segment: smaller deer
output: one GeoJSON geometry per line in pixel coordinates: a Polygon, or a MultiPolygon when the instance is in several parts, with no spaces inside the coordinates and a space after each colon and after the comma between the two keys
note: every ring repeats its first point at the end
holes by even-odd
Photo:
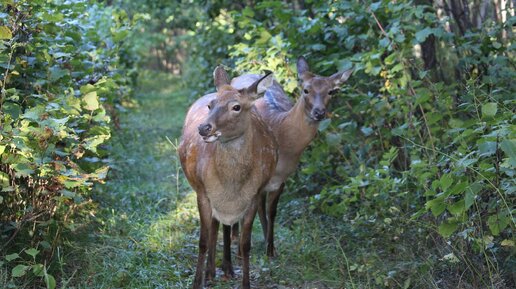
{"type": "Polygon", "coordinates": [[[243,255],[242,268],[243,273],[242,288],[250,288],[249,271],[249,258],[252,226],[262,189],[266,185],[273,173],[277,162],[277,146],[274,136],[257,112],[253,104],[258,95],[272,84],[272,75],[268,74],[258,79],[245,88],[237,89],[231,86],[228,75],[220,66],[214,70],[214,80],[217,92],[203,96],[190,107],[185,120],[182,138],[178,151],[182,167],[191,186],[196,191],[200,220],[199,252],[193,288],[203,288],[203,275],[206,252],[208,252],[205,279],[210,280],[215,277],[215,251],[219,222],[223,223],[224,241],[224,258],[221,266],[226,278],[234,275],[230,256],[230,226],[242,220],[242,233],[240,237],[240,251],[243,255]]]}
{"type": "MultiPolygon", "coordinates": [[[[288,177],[294,173],[297,168],[302,153],[315,137],[320,123],[327,116],[327,106],[332,96],[338,92],[340,87],[352,74],[352,69],[339,72],[327,77],[316,75],[310,71],[308,63],[304,57],[300,57],[297,62],[298,76],[302,93],[294,105],[290,100],[279,84],[275,82],[267,90],[264,97],[259,99],[255,104],[259,113],[272,130],[279,146],[279,158],[274,174],[264,190],[268,194],[264,194],[260,200],[258,211],[267,245],[267,254],[270,258],[276,255],[274,244],[274,224],[279,199],[284,188],[284,184],[288,177]]],[[[243,87],[261,77],[257,75],[247,74],[233,79],[231,84],[235,87],[243,87]]],[[[238,227],[234,225],[234,235],[238,235],[238,227]]]]}

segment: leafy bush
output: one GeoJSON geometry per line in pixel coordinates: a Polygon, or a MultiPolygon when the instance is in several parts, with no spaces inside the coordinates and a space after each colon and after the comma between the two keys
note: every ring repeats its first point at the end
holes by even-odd
{"type": "Polygon", "coordinates": [[[0,125],[0,180],[2,188],[0,194],[0,235],[2,255],[9,253],[0,263],[8,262],[13,278],[28,274],[30,267],[33,276],[41,277],[49,288],[55,287],[55,280],[47,271],[56,249],[66,231],[77,229],[73,215],[90,204],[89,192],[93,184],[104,180],[108,169],[105,149],[101,147],[111,136],[111,120],[116,118],[117,107],[130,93],[130,81],[119,55],[128,52],[122,45],[129,32],[125,14],[92,1],[37,1],[3,1],[0,13],[0,66],[1,70],[0,125]]]}

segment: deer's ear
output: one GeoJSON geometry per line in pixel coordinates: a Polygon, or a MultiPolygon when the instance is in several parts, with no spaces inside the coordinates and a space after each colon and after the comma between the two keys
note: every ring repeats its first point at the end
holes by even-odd
{"type": "Polygon", "coordinates": [[[213,73],[215,88],[216,86],[217,91],[219,91],[221,87],[225,85],[229,85],[230,83],[229,77],[226,71],[220,65],[216,67],[213,73]]]}
{"type": "Polygon", "coordinates": [[[303,76],[304,74],[309,72],[309,66],[306,60],[303,56],[302,56],[298,58],[297,63],[297,69],[298,77],[299,79],[303,79],[303,76]]]}
{"type": "Polygon", "coordinates": [[[335,88],[336,88],[340,87],[343,83],[347,81],[348,77],[349,78],[353,71],[353,69],[349,69],[344,71],[336,73],[329,77],[330,79],[333,83],[335,88]]]}
{"type": "Polygon", "coordinates": [[[262,77],[256,81],[250,86],[246,88],[240,90],[241,94],[242,94],[246,95],[252,99],[257,99],[260,94],[264,93],[267,89],[273,85],[273,80],[274,80],[272,72],[268,71],[265,76],[262,77]]]}

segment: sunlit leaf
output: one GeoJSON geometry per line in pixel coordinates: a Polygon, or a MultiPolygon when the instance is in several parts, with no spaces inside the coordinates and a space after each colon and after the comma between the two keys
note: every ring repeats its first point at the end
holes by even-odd
{"type": "Polygon", "coordinates": [[[483,117],[492,117],[496,115],[498,108],[498,107],[497,103],[491,102],[483,105],[482,106],[482,113],[483,117]]]}
{"type": "Polygon", "coordinates": [[[39,277],[43,277],[44,275],[44,266],[41,264],[36,264],[32,265],[32,271],[34,274],[35,275],[39,277]]]}
{"type": "Polygon", "coordinates": [[[85,104],[84,108],[91,111],[95,110],[99,108],[99,104],[96,91],[92,91],[83,96],[83,100],[85,103],[85,104]]]}
{"type": "Polygon", "coordinates": [[[12,32],[8,27],[4,26],[0,26],[0,40],[2,39],[6,39],[8,40],[12,38],[12,32]]]}
{"type": "Polygon", "coordinates": [[[5,258],[7,261],[11,261],[16,259],[20,257],[19,256],[17,253],[11,253],[13,254],[6,255],[5,258]]]}
{"type": "Polygon", "coordinates": [[[34,248],[28,248],[30,249],[26,249],[25,252],[26,253],[34,258],[36,257],[36,256],[39,252],[40,251],[34,248]]]}
{"type": "Polygon", "coordinates": [[[25,275],[27,270],[30,267],[25,265],[19,264],[13,268],[11,273],[14,278],[20,277],[25,275]]]}
{"type": "Polygon", "coordinates": [[[45,282],[47,289],[55,289],[56,285],[56,281],[54,277],[51,275],[47,273],[46,269],[44,270],[45,282]]]}

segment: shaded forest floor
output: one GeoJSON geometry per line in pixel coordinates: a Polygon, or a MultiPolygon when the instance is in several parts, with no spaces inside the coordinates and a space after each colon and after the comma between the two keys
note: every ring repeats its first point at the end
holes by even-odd
{"type": "MultiPolygon", "coordinates": [[[[198,222],[195,194],[184,179],[175,151],[188,103],[186,91],[182,91],[177,80],[163,75],[149,75],[143,78],[137,97],[138,106],[121,115],[121,129],[115,131],[110,147],[114,165],[105,185],[97,186],[94,198],[98,206],[94,225],[78,230],[77,235],[72,237],[62,265],[62,288],[190,288],[197,256],[198,222]]],[[[476,288],[461,282],[457,265],[445,259],[438,259],[452,251],[434,252],[424,248],[438,242],[430,237],[417,239],[417,224],[401,223],[397,226],[382,226],[382,222],[357,223],[352,220],[338,220],[312,212],[305,197],[295,193],[295,187],[291,182],[289,192],[281,197],[276,236],[279,258],[267,260],[259,222],[255,221],[251,257],[253,288],[376,288],[380,287],[403,288],[476,288]]],[[[218,278],[210,288],[238,288],[242,277],[237,263],[237,278],[226,282],[218,278]]],[[[221,262],[221,236],[219,236],[217,264],[221,262]]],[[[409,221],[409,216],[398,216],[409,221]]]]}

